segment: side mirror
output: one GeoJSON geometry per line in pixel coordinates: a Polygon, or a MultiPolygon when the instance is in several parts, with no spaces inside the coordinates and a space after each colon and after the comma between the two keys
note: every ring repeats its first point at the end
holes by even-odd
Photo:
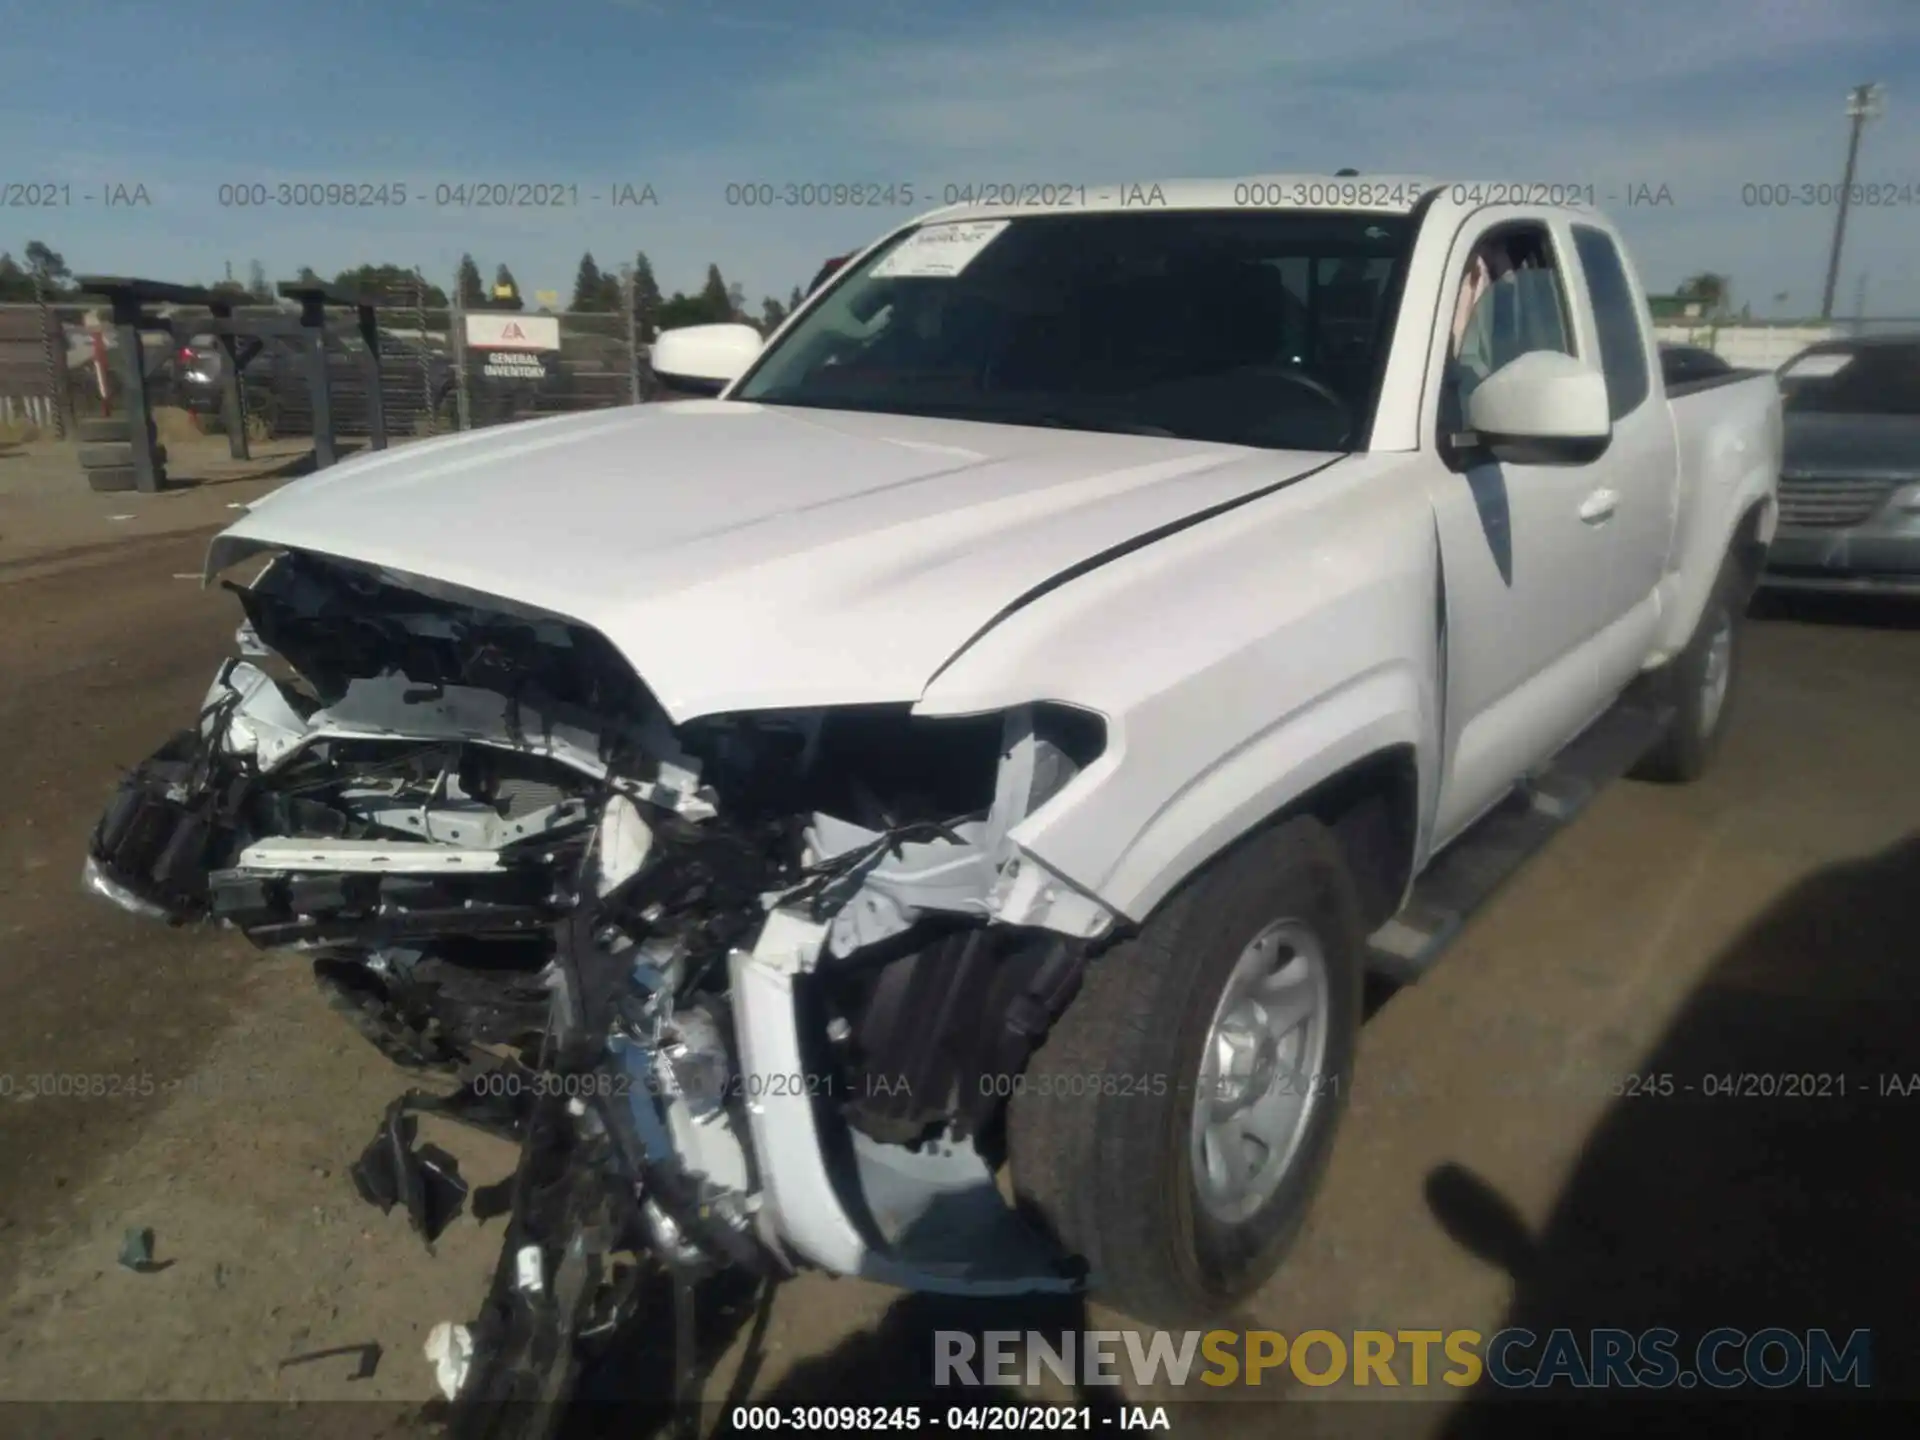
{"type": "Polygon", "coordinates": [[[652,344],[650,357],[652,372],[670,388],[717,396],[746,370],[762,349],[763,339],[753,327],[735,322],[682,327],[662,332],[652,344]]]}
{"type": "Polygon", "coordinates": [[[1473,390],[1466,403],[1466,421],[1471,434],[1462,440],[1490,451],[1496,460],[1525,464],[1582,464],[1604,452],[1612,433],[1605,377],[1571,356],[1551,351],[1536,351],[1522,355],[1492,373],[1473,390]]]}

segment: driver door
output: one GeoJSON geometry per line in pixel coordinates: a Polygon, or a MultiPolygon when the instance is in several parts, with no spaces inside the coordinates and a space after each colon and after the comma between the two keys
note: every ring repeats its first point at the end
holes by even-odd
{"type": "Polygon", "coordinates": [[[1546,349],[1577,356],[1594,354],[1594,333],[1570,282],[1572,245],[1563,225],[1492,208],[1471,219],[1456,240],[1429,361],[1424,416],[1444,465],[1427,470],[1445,584],[1443,769],[1434,832],[1436,846],[1447,843],[1505,795],[1518,780],[1582,730],[1604,705],[1594,643],[1610,622],[1609,546],[1604,526],[1583,513],[1598,482],[1595,464],[1506,464],[1450,444],[1464,428],[1464,400],[1475,382],[1530,351],[1546,349]],[[1521,257],[1521,267],[1500,272],[1503,258],[1521,257]],[[1475,271],[1491,255],[1491,269],[1475,271]]]}

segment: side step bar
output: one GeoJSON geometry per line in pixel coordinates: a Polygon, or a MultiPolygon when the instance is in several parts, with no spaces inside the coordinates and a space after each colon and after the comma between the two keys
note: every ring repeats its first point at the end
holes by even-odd
{"type": "Polygon", "coordinates": [[[1416,882],[1407,905],[1369,938],[1368,969],[1401,984],[1411,983],[1431,969],[1468,919],[1505,881],[1577,816],[1603,787],[1625,774],[1658,740],[1672,717],[1672,710],[1629,698],[1617,703],[1497,806],[1438,855],[1416,882]]]}

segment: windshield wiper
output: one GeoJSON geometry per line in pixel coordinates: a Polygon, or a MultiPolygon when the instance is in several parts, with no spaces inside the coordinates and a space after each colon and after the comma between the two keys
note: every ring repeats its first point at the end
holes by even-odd
{"type": "Polygon", "coordinates": [[[966,405],[925,405],[917,408],[922,412],[947,418],[968,419],[986,423],[1032,426],[1162,438],[1187,438],[1163,427],[1106,416],[1093,416],[1056,410],[1028,411],[1013,411],[966,405]]]}
{"type": "Polygon", "coordinates": [[[808,393],[802,386],[771,390],[754,398],[756,403],[898,415],[969,420],[985,423],[1031,426],[1174,439],[1189,438],[1163,427],[1111,417],[1096,417],[1057,411],[1012,411],[972,405],[920,401],[905,397],[889,397],[879,401],[852,396],[822,397],[808,393]]]}
{"type": "Polygon", "coordinates": [[[1024,422],[1047,427],[1164,438],[1185,438],[1163,427],[1115,419],[1080,416],[1067,416],[1050,413],[1032,417],[1024,422]]]}

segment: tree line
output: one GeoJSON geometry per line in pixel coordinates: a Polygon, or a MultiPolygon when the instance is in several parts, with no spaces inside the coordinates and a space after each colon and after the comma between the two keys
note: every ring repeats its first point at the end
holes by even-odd
{"type": "MultiPolygon", "coordinates": [[[[748,312],[742,286],[726,281],[717,264],[708,264],[704,285],[695,293],[662,293],[647,255],[638,252],[625,272],[603,269],[589,251],[580,258],[569,308],[572,312],[623,314],[630,298],[637,326],[644,337],[686,325],[733,322],[754,324],[769,334],[801,302],[802,292],[796,285],[785,302],[771,296],[762,299],[757,316],[748,312]]],[[[68,302],[82,298],[64,256],[37,239],[25,246],[22,265],[9,252],[0,252],[0,302],[31,302],[41,297],[68,302]]],[[[412,268],[391,264],[365,264],[335,274],[330,284],[378,295],[389,305],[445,309],[451,304],[447,290],[423,280],[412,268]]],[[[523,311],[526,307],[516,280],[506,263],[497,266],[491,288],[484,283],[481,269],[472,254],[463,254],[455,277],[455,292],[463,309],[523,311]]],[[[206,288],[242,301],[269,304],[278,299],[261,262],[252,261],[246,282],[223,278],[206,288]]],[[[322,283],[323,276],[303,265],[295,277],[303,283],[322,283]]]]}
{"type": "MultiPolygon", "coordinates": [[[[641,251],[623,274],[601,268],[590,251],[581,256],[569,307],[571,312],[623,314],[630,298],[636,320],[650,334],[687,325],[734,322],[755,324],[769,333],[801,302],[801,291],[796,285],[785,302],[771,295],[763,299],[757,316],[748,312],[742,286],[727,282],[716,264],[708,264],[704,286],[692,295],[677,291],[670,297],[662,295],[647,256],[641,251]]],[[[470,258],[464,256],[460,282],[464,296],[470,258]]]]}

